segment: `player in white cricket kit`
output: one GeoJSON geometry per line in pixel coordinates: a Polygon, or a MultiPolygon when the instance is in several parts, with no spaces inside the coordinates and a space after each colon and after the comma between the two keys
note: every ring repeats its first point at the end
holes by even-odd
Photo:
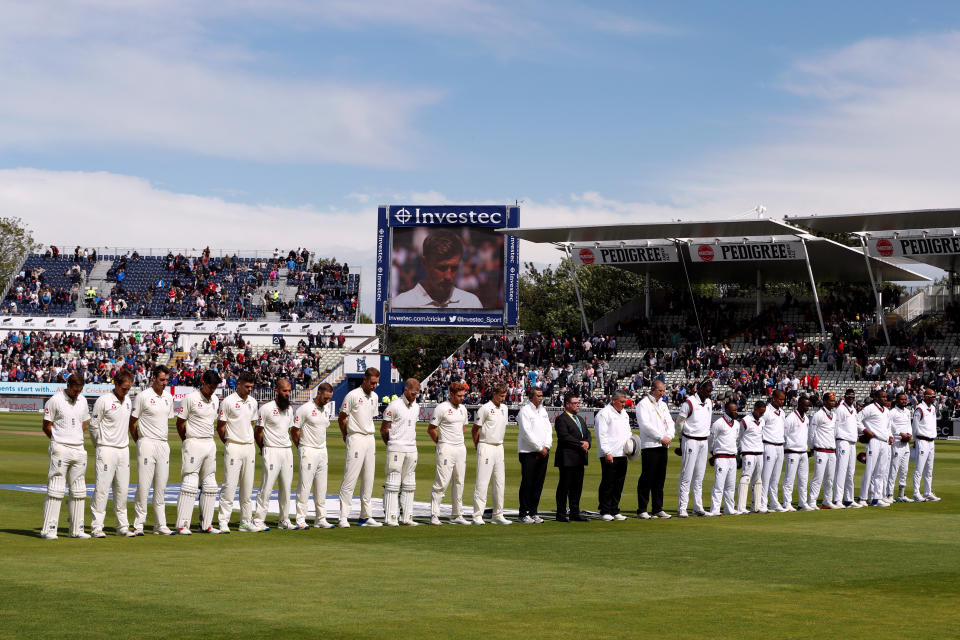
{"type": "Polygon", "coordinates": [[[711,508],[707,516],[721,516],[721,503],[727,515],[737,515],[741,513],[736,507],[735,502],[737,445],[740,433],[741,423],[737,416],[738,404],[730,399],[725,405],[723,415],[712,424],[708,445],[714,459],[715,474],[711,500],[711,508]]]}
{"type": "Polygon", "coordinates": [[[810,407],[810,400],[804,396],[798,399],[798,405],[795,411],[784,419],[785,453],[785,472],[783,482],[783,508],[787,511],[793,511],[797,510],[792,506],[792,499],[794,483],[798,480],[797,495],[799,509],[809,511],[816,508],[807,503],[809,468],[808,452],[809,428],[809,418],[807,414],[810,407]]]}
{"type": "Polygon", "coordinates": [[[886,507],[891,505],[884,498],[885,485],[889,468],[890,444],[892,440],[889,424],[890,411],[885,391],[878,391],[875,395],[874,401],[863,408],[860,413],[861,422],[864,434],[870,438],[867,444],[865,467],[861,482],[860,497],[860,505],[881,506],[886,507]]]}
{"type": "Polygon", "coordinates": [[[157,365],[153,370],[151,386],[138,394],[133,404],[130,420],[130,434],[137,444],[138,468],[138,482],[134,506],[134,534],[142,537],[147,515],[147,504],[151,484],[153,489],[154,535],[169,535],[173,533],[166,525],[165,495],[168,478],[170,450],[168,440],[169,418],[173,417],[174,404],[172,396],[167,386],[169,379],[169,369],[164,365],[157,365]]]}
{"type": "Polygon", "coordinates": [[[809,492],[806,503],[815,508],[822,486],[823,490],[823,497],[821,509],[832,509],[835,501],[833,496],[834,476],[836,465],[836,395],[828,391],[823,397],[823,406],[811,416],[809,424],[808,443],[808,449],[813,450],[814,464],[814,474],[809,486],[809,492]]]}
{"type": "Polygon", "coordinates": [[[484,525],[483,517],[490,480],[493,479],[493,510],[491,522],[502,525],[512,524],[503,516],[505,479],[503,441],[507,424],[506,385],[499,383],[493,387],[491,400],[480,407],[476,415],[472,431],[472,438],[477,452],[477,471],[474,494],[473,524],[484,525]]]}
{"type": "Polygon", "coordinates": [[[763,506],[763,487],[762,480],[763,458],[763,448],[762,435],[766,403],[762,401],[756,401],[752,413],[741,420],[740,443],[740,448],[742,467],[739,483],[737,499],[737,511],[746,514],[747,495],[752,485],[753,495],[753,511],[757,513],[765,513],[763,506]]]}
{"type": "Polygon", "coordinates": [[[178,411],[176,427],[182,442],[182,475],[180,492],[178,497],[176,531],[179,535],[189,535],[195,500],[200,494],[200,529],[202,533],[216,534],[221,533],[212,524],[218,490],[216,475],[216,444],[214,439],[220,404],[216,391],[221,381],[219,374],[211,369],[202,373],[200,389],[189,393],[184,399],[178,411]]]}
{"type": "Polygon", "coordinates": [[[713,403],[710,397],[713,389],[712,381],[707,379],[700,384],[698,392],[686,400],[681,407],[676,422],[677,431],[681,436],[682,465],[678,487],[678,516],[682,518],[687,517],[687,508],[691,484],[693,495],[693,513],[697,516],[705,515],[702,496],[702,487],[708,454],[708,440],[713,420],[712,414],[713,403]]]}
{"type": "Polygon", "coordinates": [[[913,431],[915,438],[915,450],[916,458],[913,479],[913,498],[917,501],[937,501],[941,500],[933,493],[932,484],[935,450],[934,444],[937,433],[937,413],[936,396],[933,389],[927,388],[924,393],[922,402],[914,409],[913,424],[913,431]],[[925,492],[920,491],[925,484],[925,492]]]}
{"type": "Polygon", "coordinates": [[[413,519],[413,507],[418,455],[416,440],[416,426],[419,415],[420,407],[416,400],[420,392],[420,384],[418,380],[411,378],[406,380],[404,391],[400,397],[391,401],[384,413],[380,431],[381,437],[386,445],[386,456],[384,494],[385,523],[389,526],[418,526],[413,519]]]}
{"type": "Polygon", "coordinates": [[[312,487],[314,496],[315,526],[321,528],[333,527],[326,519],[326,496],[328,477],[328,453],[326,443],[326,433],[336,407],[331,401],[333,394],[333,387],[328,383],[324,382],[318,385],[315,397],[298,408],[294,416],[294,425],[291,430],[291,437],[299,452],[299,482],[296,499],[296,528],[305,530],[309,528],[306,521],[309,497],[312,487]]]}
{"type": "Polygon", "coordinates": [[[81,374],[75,373],[68,378],[67,388],[54,394],[45,404],[42,430],[50,440],[49,450],[50,462],[48,470],[47,493],[44,505],[41,538],[56,540],[61,504],[69,485],[70,494],[69,511],[70,537],[81,538],[91,538],[84,530],[84,502],[86,495],[85,473],[87,461],[87,454],[83,445],[83,439],[89,416],[86,399],[81,395],[85,382],[81,374]]]}
{"type": "Polygon", "coordinates": [[[359,476],[360,482],[361,503],[359,525],[377,527],[382,525],[373,517],[371,501],[375,470],[375,431],[374,418],[378,409],[378,397],[374,390],[379,385],[380,371],[375,368],[367,368],[361,386],[351,391],[345,396],[338,418],[340,430],[346,446],[344,473],[339,493],[340,507],[339,527],[349,527],[348,517],[350,512],[354,490],[359,476]]]}
{"type": "Polygon", "coordinates": [[[855,405],[855,393],[853,389],[846,389],[844,400],[834,412],[836,424],[836,468],[833,495],[834,501],[833,508],[862,508],[860,504],[854,500],[855,472],[857,451],[856,444],[862,429],[860,417],[855,405]]]}
{"type": "Polygon", "coordinates": [[[895,397],[895,406],[890,409],[890,426],[893,439],[889,472],[886,484],[885,497],[888,502],[914,502],[905,493],[910,454],[910,443],[913,438],[912,419],[912,414],[907,393],[899,392],[895,397]],[[898,484],[900,490],[895,493],[898,484]]]}
{"type": "Polygon", "coordinates": [[[462,516],[462,498],[465,475],[466,457],[466,448],[464,442],[464,428],[468,421],[468,413],[462,403],[466,393],[466,385],[461,382],[454,382],[449,385],[449,400],[438,404],[428,427],[428,433],[436,445],[436,472],[431,494],[431,525],[440,525],[440,506],[446,490],[452,479],[451,503],[452,510],[450,524],[467,525],[471,524],[462,516]]]}
{"type": "Polygon", "coordinates": [[[274,384],[275,395],[274,400],[261,406],[257,425],[254,435],[262,456],[262,480],[258,494],[254,519],[254,526],[261,531],[269,530],[265,522],[272,490],[279,480],[278,496],[279,508],[278,529],[295,529],[288,516],[293,475],[293,456],[291,445],[290,431],[294,424],[294,412],[289,400],[291,387],[288,379],[280,378],[274,384]]]}
{"type": "Polygon", "coordinates": [[[106,537],[103,530],[108,492],[112,488],[118,535],[130,537],[134,535],[129,528],[127,509],[130,471],[129,454],[129,422],[132,404],[127,395],[133,383],[133,375],[127,369],[122,369],[114,377],[114,390],[99,397],[94,406],[89,426],[90,436],[95,445],[95,488],[91,504],[91,535],[96,538],[106,537]]]}
{"type": "Polygon", "coordinates": [[[762,472],[763,496],[763,510],[780,512],[785,510],[778,499],[780,479],[784,458],[784,426],[785,416],[782,408],[785,400],[785,395],[782,390],[776,389],[771,394],[770,400],[764,414],[764,420],[762,436],[764,451],[762,472]]]}
{"type": "Polygon", "coordinates": [[[233,508],[234,497],[239,486],[240,518],[239,532],[254,532],[258,530],[252,523],[253,506],[252,493],[256,463],[253,425],[258,417],[258,402],[250,394],[255,382],[253,374],[243,371],[237,378],[236,391],[225,398],[220,404],[217,426],[217,433],[224,445],[224,483],[220,493],[218,521],[221,533],[229,533],[229,523],[233,508]]]}

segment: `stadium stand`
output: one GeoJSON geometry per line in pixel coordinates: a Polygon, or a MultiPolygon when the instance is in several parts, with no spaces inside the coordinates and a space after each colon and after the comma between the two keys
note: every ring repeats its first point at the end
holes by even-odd
{"type": "Polygon", "coordinates": [[[57,316],[65,316],[73,313],[80,298],[81,287],[86,281],[97,260],[96,251],[88,253],[78,247],[77,256],[70,258],[52,250],[42,254],[32,254],[27,257],[18,273],[14,278],[0,307],[0,313],[57,316]]]}

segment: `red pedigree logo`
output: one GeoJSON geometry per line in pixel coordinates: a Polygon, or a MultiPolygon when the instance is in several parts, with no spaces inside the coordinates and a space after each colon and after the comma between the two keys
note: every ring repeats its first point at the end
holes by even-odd
{"type": "Polygon", "coordinates": [[[699,256],[701,260],[707,262],[711,262],[714,258],[714,252],[713,248],[709,245],[699,245],[697,251],[699,256]]]}
{"type": "Polygon", "coordinates": [[[893,253],[893,245],[889,239],[882,238],[877,240],[876,247],[879,254],[884,257],[890,257],[893,253]]]}
{"type": "Polygon", "coordinates": [[[594,254],[592,250],[587,248],[580,249],[579,256],[581,260],[584,264],[592,264],[595,262],[595,258],[594,254]]]}

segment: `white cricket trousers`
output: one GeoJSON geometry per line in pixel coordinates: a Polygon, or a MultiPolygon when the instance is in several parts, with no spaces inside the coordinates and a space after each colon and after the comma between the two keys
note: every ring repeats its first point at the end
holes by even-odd
{"type": "Polygon", "coordinates": [[[328,477],[328,452],[325,446],[321,448],[305,446],[300,446],[299,451],[299,481],[296,498],[296,520],[298,525],[303,526],[307,524],[306,520],[308,512],[309,497],[312,489],[314,498],[315,516],[315,523],[326,518],[326,496],[328,477]]]}
{"type": "Polygon", "coordinates": [[[860,495],[861,500],[868,501],[875,499],[880,499],[884,497],[886,480],[889,469],[890,445],[886,442],[874,437],[868,443],[866,449],[866,462],[861,482],[860,495]]]}
{"type": "Polygon", "coordinates": [[[493,492],[492,499],[493,517],[503,517],[505,476],[504,457],[503,446],[483,443],[479,443],[477,447],[477,472],[473,500],[474,506],[473,515],[474,519],[482,519],[485,510],[489,484],[493,478],[493,492]]]}
{"type": "Polygon", "coordinates": [[[202,531],[211,527],[218,489],[216,478],[216,445],[213,438],[201,438],[187,437],[182,444],[181,485],[177,508],[177,529],[190,528],[194,505],[199,493],[200,499],[200,526],[202,531]]]}
{"type": "Polygon", "coordinates": [[[836,464],[833,494],[835,502],[851,503],[854,498],[855,489],[856,447],[856,443],[840,439],[836,439],[836,464]]]}
{"type": "Polygon", "coordinates": [[[154,525],[156,529],[166,527],[165,495],[169,471],[170,448],[168,442],[144,437],[140,437],[137,442],[138,456],[138,482],[134,506],[135,517],[134,524],[134,529],[143,529],[147,515],[147,505],[151,484],[153,489],[153,501],[154,525]]]}
{"type": "Polygon", "coordinates": [[[418,462],[418,454],[417,450],[409,451],[392,451],[388,449],[386,455],[384,494],[384,508],[385,520],[387,524],[411,523],[413,519],[413,501],[416,482],[416,469],[418,462]]]}
{"type": "Polygon", "coordinates": [[[721,513],[721,502],[728,515],[736,514],[737,510],[734,502],[737,472],[736,457],[715,457],[714,464],[715,469],[714,482],[711,498],[711,512],[715,514],[721,513]]]}
{"type": "Polygon", "coordinates": [[[97,446],[95,454],[95,487],[91,503],[91,530],[102,530],[104,524],[108,494],[112,486],[114,507],[118,529],[129,527],[127,507],[130,474],[129,451],[126,447],[97,446]]]}
{"type": "Polygon", "coordinates": [[[252,443],[243,444],[227,441],[224,447],[224,483],[220,493],[218,521],[221,529],[226,528],[232,514],[234,498],[239,486],[239,496],[241,516],[240,523],[250,524],[252,519],[253,503],[252,497],[255,469],[255,449],[252,443]]]}
{"type": "Polygon", "coordinates": [[[57,535],[61,504],[68,487],[70,495],[69,511],[70,535],[75,536],[84,530],[84,504],[86,493],[85,474],[87,462],[87,453],[82,445],[73,446],[60,444],[51,441],[49,447],[50,462],[48,471],[47,494],[44,505],[42,534],[57,535]]]}
{"type": "Polygon", "coordinates": [[[925,496],[933,495],[932,482],[935,453],[935,442],[917,439],[915,445],[916,459],[913,477],[913,488],[914,498],[925,496]],[[925,490],[921,492],[921,488],[925,485],[925,490]]]}
{"type": "Polygon", "coordinates": [[[704,511],[703,504],[702,488],[708,454],[708,443],[707,439],[699,440],[683,437],[681,441],[682,461],[681,472],[678,487],[678,509],[681,513],[687,510],[690,489],[692,484],[694,511],[700,512],[704,511]]]}
{"type": "Polygon", "coordinates": [[[741,454],[742,468],[739,483],[737,502],[738,510],[745,510],[747,502],[747,494],[753,486],[753,509],[755,512],[760,510],[763,504],[762,483],[763,454],[741,454]]]}
{"type": "Polygon", "coordinates": [[[900,488],[900,493],[904,493],[905,489],[909,465],[910,451],[909,443],[902,443],[898,436],[891,448],[891,455],[889,472],[886,484],[885,496],[892,499],[897,493],[897,484],[900,488]]]}
{"type": "Polygon", "coordinates": [[[273,488],[279,480],[278,498],[279,506],[279,523],[289,522],[288,516],[292,481],[293,477],[293,457],[291,447],[269,447],[265,446],[262,450],[262,480],[257,499],[255,522],[262,524],[267,515],[270,498],[273,488]]]}
{"type": "Polygon", "coordinates": [[[350,513],[353,495],[359,476],[360,484],[360,518],[365,519],[373,517],[371,502],[375,470],[375,435],[359,434],[347,434],[344,473],[339,492],[340,508],[340,520],[347,520],[350,513]]]}
{"type": "Polygon", "coordinates": [[[794,483],[798,481],[797,493],[798,501],[798,508],[806,505],[809,470],[808,456],[806,452],[801,453],[785,453],[785,470],[783,482],[783,506],[791,505],[793,493],[794,483]]]}
{"type": "Polygon", "coordinates": [[[762,474],[763,496],[763,508],[778,510],[781,506],[779,500],[779,488],[784,459],[784,445],[768,444],[764,443],[764,456],[762,474]]]}
{"type": "Polygon", "coordinates": [[[830,505],[835,501],[833,492],[836,467],[836,452],[832,453],[814,450],[814,473],[809,488],[808,505],[815,507],[822,487],[823,491],[823,504],[830,505]]]}
{"type": "Polygon", "coordinates": [[[431,516],[439,517],[441,504],[447,487],[452,480],[451,502],[452,508],[452,518],[462,517],[462,499],[465,476],[466,458],[466,446],[462,444],[458,445],[438,443],[436,450],[436,473],[431,494],[431,516]]]}

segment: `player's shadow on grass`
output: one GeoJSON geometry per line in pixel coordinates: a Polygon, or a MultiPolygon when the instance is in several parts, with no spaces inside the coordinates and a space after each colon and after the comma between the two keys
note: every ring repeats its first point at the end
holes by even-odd
{"type": "Polygon", "coordinates": [[[19,535],[36,538],[40,539],[40,531],[36,529],[0,529],[0,533],[19,535]]]}

